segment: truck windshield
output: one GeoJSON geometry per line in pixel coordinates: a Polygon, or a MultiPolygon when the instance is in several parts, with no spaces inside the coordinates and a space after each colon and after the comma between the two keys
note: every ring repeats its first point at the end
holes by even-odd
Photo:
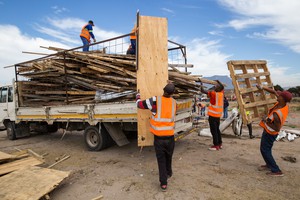
{"type": "Polygon", "coordinates": [[[1,87],[0,101],[0,103],[6,103],[7,99],[7,87],[3,87],[2,89],[1,87]]]}

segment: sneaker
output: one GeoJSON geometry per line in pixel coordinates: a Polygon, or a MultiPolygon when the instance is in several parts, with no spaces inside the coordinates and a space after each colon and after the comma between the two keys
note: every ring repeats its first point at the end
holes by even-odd
{"type": "Polygon", "coordinates": [[[209,148],[208,149],[212,151],[216,151],[220,149],[220,147],[218,146],[212,146],[209,148]]]}
{"type": "Polygon", "coordinates": [[[249,139],[254,139],[256,137],[252,135],[248,136],[251,138],[249,139]]]}
{"type": "Polygon", "coordinates": [[[258,170],[261,171],[270,171],[271,169],[266,165],[262,165],[258,167],[258,170]]]}
{"type": "Polygon", "coordinates": [[[281,177],[285,175],[280,171],[278,172],[268,172],[266,173],[267,175],[277,177],[281,177]]]}
{"type": "Polygon", "coordinates": [[[222,144],[220,144],[219,147],[219,149],[223,149],[222,144]]]}
{"type": "Polygon", "coordinates": [[[167,190],[167,185],[161,185],[160,188],[161,186],[161,190],[162,192],[166,192],[167,190]]]}

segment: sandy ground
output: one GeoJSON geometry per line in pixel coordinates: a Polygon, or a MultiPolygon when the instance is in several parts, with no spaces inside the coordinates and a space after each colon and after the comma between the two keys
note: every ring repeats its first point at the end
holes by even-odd
{"type": "MultiPolygon", "coordinates": [[[[234,136],[230,126],[223,135],[223,149],[219,151],[209,151],[208,147],[212,144],[212,138],[200,136],[195,132],[176,142],[173,160],[173,176],[169,181],[167,193],[159,190],[158,169],[153,147],[145,147],[141,152],[137,145],[137,141],[133,139],[129,145],[122,147],[114,146],[99,152],[92,152],[87,150],[84,143],[82,132],[68,132],[61,141],[62,131],[52,134],[35,135],[30,137],[11,141],[7,139],[5,130],[0,132],[0,151],[9,153],[16,151],[15,147],[22,149],[31,149],[40,154],[49,153],[45,157],[45,167],[55,162],[55,159],[60,158],[65,154],[71,157],[52,168],[65,171],[72,171],[71,175],[49,194],[51,199],[58,200],[78,199],[82,200],[91,199],[101,195],[106,199],[163,199],[167,200],[176,199],[213,199],[273,199],[300,199],[300,138],[292,142],[284,141],[276,142],[273,148],[273,155],[284,173],[285,177],[269,177],[263,172],[256,170],[259,165],[264,164],[259,151],[260,139],[262,129],[254,124],[254,131],[255,139],[249,139],[246,126],[241,138],[234,136]],[[298,162],[292,163],[281,158],[288,156],[295,157],[298,162]]],[[[300,130],[300,111],[296,111],[297,105],[288,118],[287,126],[300,130]]]]}

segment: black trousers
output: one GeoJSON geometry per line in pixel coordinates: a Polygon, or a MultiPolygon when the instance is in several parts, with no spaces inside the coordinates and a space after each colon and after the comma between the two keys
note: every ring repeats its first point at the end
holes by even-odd
{"type": "Polygon", "coordinates": [[[170,136],[162,137],[154,136],[154,144],[156,155],[159,171],[159,180],[162,186],[167,184],[168,175],[171,176],[172,176],[172,158],[175,145],[175,143],[174,136],[170,136]]]}
{"type": "Polygon", "coordinates": [[[214,146],[218,146],[222,144],[222,140],[221,133],[219,128],[220,124],[220,118],[209,116],[209,123],[210,129],[213,139],[213,144],[214,146]]]}

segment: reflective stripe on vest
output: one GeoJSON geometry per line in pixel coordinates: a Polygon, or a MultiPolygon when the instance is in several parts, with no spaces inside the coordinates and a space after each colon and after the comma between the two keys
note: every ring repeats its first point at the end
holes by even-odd
{"type": "Polygon", "coordinates": [[[81,36],[87,39],[89,43],[90,41],[90,35],[89,30],[85,27],[89,24],[85,24],[87,25],[83,26],[83,28],[82,28],[80,36],[81,36]]]}
{"type": "Polygon", "coordinates": [[[223,93],[221,92],[215,92],[215,105],[210,104],[210,106],[208,108],[208,115],[214,117],[221,117],[223,112],[223,93]]]}
{"type": "MultiPolygon", "coordinates": [[[[273,113],[276,113],[278,116],[280,120],[281,124],[280,128],[282,127],[285,121],[288,114],[288,107],[286,104],[286,106],[280,109],[274,110],[268,115],[268,118],[272,121],[274,121],[274,117],[273,113]]],[[[278,133],[278,131],[276,131],[267,125],[267,123],[263,121],[261,121],[259,125],[265,129],[269,134],[273,135],[277,135],[278,133]]],[[[273,109],[278,103],[276,103],[269,111],[273,109]]]]}
{"type": "Polygon", "coordinates": [[[156,102],[157,110],[156,114],[151,116],[150,123],[150,130],[154,135],[161,136],[169,136],[174,135],[175,124],[176,106],[176,101],[172,98],[170,98],[158,96],[156,99],[156,102]]]}

